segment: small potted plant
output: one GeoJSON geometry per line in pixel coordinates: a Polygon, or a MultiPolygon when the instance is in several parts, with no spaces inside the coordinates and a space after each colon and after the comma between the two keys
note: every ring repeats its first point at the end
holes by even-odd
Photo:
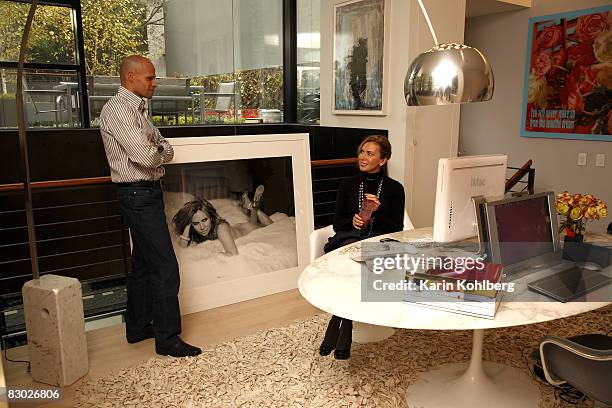
{"type": "Polygon", "coordinates": [[[566,218],[560,222],[559,233],[565,231],[565,241],[582,242],[585,234],[587,221],[597,220],[608,215],[607,207],[606,203],[590,194],[572,194],[566,191],[556,196],[556,213],[566,218]]]}

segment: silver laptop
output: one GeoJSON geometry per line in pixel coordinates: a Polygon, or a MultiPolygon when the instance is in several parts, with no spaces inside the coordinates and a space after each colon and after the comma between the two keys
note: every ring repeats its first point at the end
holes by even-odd
{"type": "Polygon", "coordinates": [[[487,201],[481,198],[475,200],[481,250],[491,262],[503,264],[506,280],[526,283],[529,289],[557,300],[564,302],[578,298],[589,292],[608,284],[612,279],[597,271],[580,269],[574,262],[562,259],[562,250],[559,238],[554,192],[538,193],[487,201]]]}

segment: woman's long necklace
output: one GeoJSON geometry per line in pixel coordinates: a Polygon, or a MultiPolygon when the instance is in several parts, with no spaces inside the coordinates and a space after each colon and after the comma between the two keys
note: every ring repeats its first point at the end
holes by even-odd
{"type": "MultiPolygon", "coordinates": [[[[359,187],[358,204],[359,211],[362,207],[365,195],[364,192],[364,184],[363,179],[360,183],[359,187]]],[[[382,176],[380,180],[376,195],[376,198],[379,199],[382,189],[383,182],[384,178],[384,176],[382,176]]],[[[373,216],[370,220],[369,225],[369,229],[368,236],[371,235],[373,223],[374,223],[374,218],[373,216]]]]}

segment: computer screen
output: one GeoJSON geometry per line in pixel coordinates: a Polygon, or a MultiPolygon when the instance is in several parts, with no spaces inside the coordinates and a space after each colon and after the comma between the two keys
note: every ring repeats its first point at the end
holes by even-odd
{"type": "Polygon", "coordinates": [[[480,235],[487,252],[491,257],[492,262],[500,263],[506,266],[516,264],[526,260],[549,254],[553,254],[560,250],[559,236],[557,230],[558,223],[555,208],[555,196],[553,192],[547,192],[515,197],[511,197],[490,201],[481,200],[478,205],[480,235]]]}
{"type": "Polygon", "coordinates": [[[449,242],[462,240],[477,235],[477,226],[473,198],[477,196],[494,197],[504,194],[507,163],[507,155],[491,155],[467,156],[453,158],[444,158],[439,160],[433,232],[433,239],[437,242],[449,242]]]}
{"type": "Polygon", "coordinates": [[[502,203],[495,206],[495,221],[497,225],[497,233],[500,244],[500,254],[503,264],[510,265],[526,259],[552,252],[554,251],[551,222],[547,197],[537,197],[533,199],[502,203]]]}

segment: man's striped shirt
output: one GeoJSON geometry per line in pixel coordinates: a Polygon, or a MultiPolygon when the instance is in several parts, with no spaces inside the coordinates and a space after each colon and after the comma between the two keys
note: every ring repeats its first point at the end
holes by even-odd
{"type": "Polygon", "coordinates": [[[159,131],[152,123],[146,112],[146,101],[140,97],[123,87],[120,87],[118,93],[105,104],[101,112],[100,121],[101,133],[111,173],[112,181],[116,183],[133,182],[142,180],[151,181],[158,180],[164,175],[165,171],[162,165],[172,160],[174,154],[172,146],[161,135],[159,131]]]}

